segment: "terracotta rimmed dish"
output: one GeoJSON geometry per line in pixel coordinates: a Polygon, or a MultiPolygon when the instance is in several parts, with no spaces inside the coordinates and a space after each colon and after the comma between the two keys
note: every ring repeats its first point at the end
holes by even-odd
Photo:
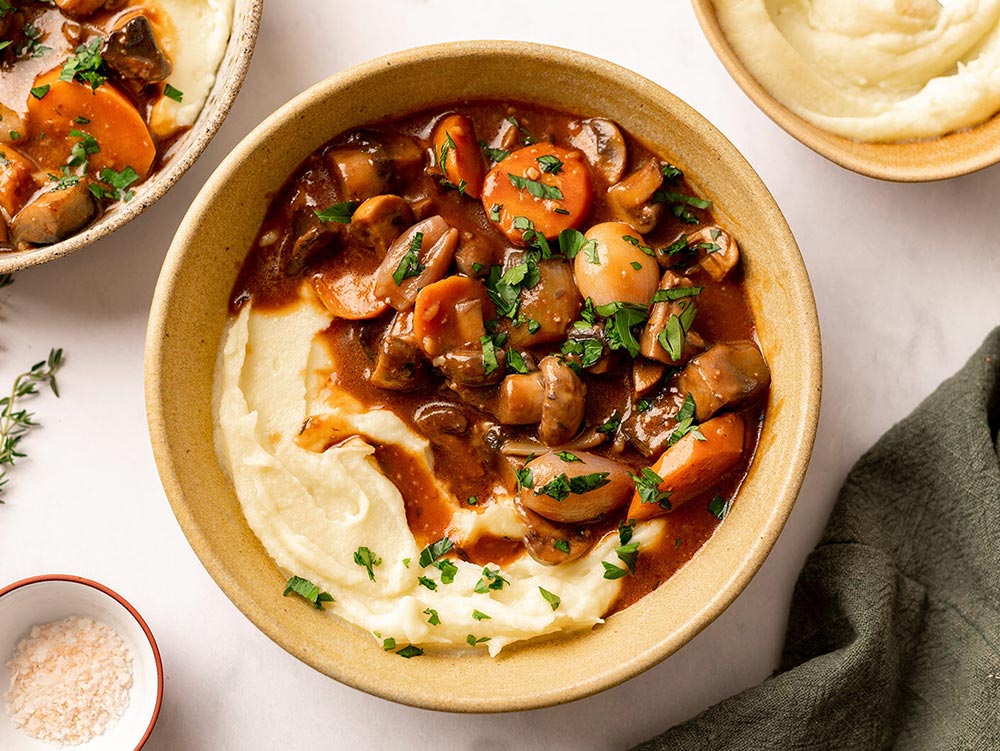
{"type": "Polygon", "coordinates": [[[290,653],[341,682],[394,701],[441,710],[494,712],[526,709],[569,701],[613,686],[656,664],[692,638],[730,604],[761,565],[790,512],[808,462],[818,418],[821,375],[818,325],[812,291],[797,246],[776,204],[748,163],[714,127],[673,95],[636,74],[599,59],[563,49],[515,42],[467,42],[419,48],[384,57],[335,75],[298,96],[262,123],[228,156],[197,197],[170,248],[157,287],[146,341],[146,400],[152,444],[166,493],[192,546],[219,585],[248,618],[290,653]],[[762,346],[773,370],[768,417],[751,472],[730,516],[691,562],[659,589],[592,632],[510,647],[495,661],[480,655],[426,655],[409,661],[378,649],[369,633],[281,596],[285,579],[246,524],[232,487],[216,460],[213,441],[212,382],[231,287],[272,196],[305,157],[336,134],[371,121],[463,98],[518,99],[580,114],[609,116],[658,153],[671,155],[699,192],[715,200],[715,215],[742,243],[748,288],[762,346]]]}
{"type": "MultiPolygon", "coordinates": [[[[33,577],[12,583],[0,590],[0,685],[4,692],[9,684],[6,662],[20,639],[27,635],[33,625],[57,621],[72,615],[91,617],[115,628],[126,643],[132,656],[133,685],[130,691],[130,700],[123,717],[103,735],[73,748],[83,751],[137,751],[145,745],[157,720],[162,702],[164,675],[159,650],[149,627],[133,606],[117,593],[100,583],[75,576],[54,574],[33,577]]],[[[16,729],[6,716],[0,703],[0,747],[6,751],[37,751],[54,748],[51,744],[34,739],[16,729]]]]}
{"type": "Polygon", "coordinates": [[[833,162],[857,173],[878,179],[903,182],[917,182],[943,180],[977,171],[1000,161],[1000,117],[995,116],[981,125],[932,139],[897,143],[863,143],[839,136],[816,126],[796,115],[769,93],[749,72],[731,46],[718,21],[713,0],[692,0],[694,12],[709,43],[732,78],[757,107],[783,129],[806,146],[833,162]]]}
{"type": "Polygon", "coordinates": [[[194,125],[170,148],[171,155],[164,166],[136,189],[134,198],[127,203],[115,206],[81,231],[58,243],[16,252],[0,252],[0,273],[8,273],[51,261],[79,250],[109,235],[145,211],[167,192],[196,161],[223,123],[241,87],[250,63],[259,28],[264,0],[235,0],[232,31],[212,89],[194,125]]]}

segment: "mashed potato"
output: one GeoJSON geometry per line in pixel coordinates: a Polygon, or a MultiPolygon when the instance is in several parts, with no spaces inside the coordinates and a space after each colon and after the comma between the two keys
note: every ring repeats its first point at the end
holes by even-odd
{"type": "Polygon", "coordinates": [[[777,99],[804,119],[828,131],[860,141],[885,142],[935,137],[979,124],[1000,110],[1000,0],[955,0],[944,7],[936,0],[714,0],[719,21],[736,54],[756,79],[777,99]]]}
{"type": "MultiPolygon", "coordinates": [[[[603,577],[602,561],[621,564],[613,552],[619,539],[612,534],[579,560],[552,568],[525,556],[501,570],[509,585],[482,593],[474,592],[484,567],[457,560],[454,583],[442,583],[439,569],[419,567],[420,548],[409,530],[402,496],[374,462],[372,446],[358,436],[320,453],[301,448],[295,440],[307,416],[326,415],[379,443],[395,444],[432,462],[428,442],[388,410],[367,411],[323,377],[334,366],[325,347],[316,344],[316,335],[330,325],[329,313],[305,299],[290,312],[255,312],[247,304],[231,324],[225,338],[216,377],[217,446],[221,462],[230,475],[248,523],[278,565],[287,572],[311,580],[336,598],[326,609],[383,638],[402,644],[466,646],[470,633],[494,656],[509,643],[553,632],[584,629],[601,622],[622,584],[603,577]],[[374,569],[375,581],[354,560],[354,552],[365,546],[383,561],[374,569]],[[557,610],[540,594],[540,587],[561,598],[557,610]],[[420,584],[417,577],[426,577],[437,583],[434,591],[420,584]],[[440,624],[430,624],[429,611],[436,611],[440,624]],[[490,619],[473,618],[476,610],[490,619]]],[[[509,497],[500,497],[480,511],[455,509],[449,536],[459,545],[485,533],[520,536],[524,529],[509,497]]],[[[634,538],[643,549],[654,546],[662,535],[662,520],[639,525],[634,538]]]]}

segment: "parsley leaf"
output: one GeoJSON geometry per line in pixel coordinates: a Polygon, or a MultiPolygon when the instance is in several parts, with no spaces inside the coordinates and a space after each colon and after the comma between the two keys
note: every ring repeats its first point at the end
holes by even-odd
{"type": "Polygon", "coordinates": [[[539,181],[533,180],[515,175],[511,173],[506,173],[512,185],[520,190],[525,190],[531,195],[537,198],[553,200],[563,200],[564,197],[562,192],[558,187],[548,185],[539,181]]]}
{"type": "Polygon", "coordinates": [[[570,339],[563,343],[561,350],[562,354],[568,356],[572,356],[579,359],[577,363],[570,363],[577,365],[579,369],[583,369],[591,367],[601,359],[604,350],[602,342],[598,338],[589,337],[580,339],[570,339]]]}
{"type": "Polygon", "coordinates": [[[480,147],[485,157],[493,163],[498,163],[504,160],[510,155],[509,151],[499,148],[495,148],[491,147],[483,141],[479,141],[480,147]]]}
{"type": "Polygon", "coordinates": [[[698,440],[702,441],[706,440],[705,436],[701,433],[697,425],[694,420],[696,405],[692,395],[688,392],[681,407],[678,411],[675,417],[677,424],[674,430],[671,434],[668,440],[668,447],[673,446],[686,435],[691,434],[698,440]]]}
{"type": "Polygon", "coordinates": [[[535,143],[539,140],[529,131],[513,116],[509,116],[505,119],[514,126],[518,130],[522,144],[527,146],[535,143]]]}
{"type": "Polygon", "coordinates": [[[648,317],[648,309],[644,306],[631,303],[614,302],[596,307],[596,312],[607,319],[605,330],[605,335],[610,349],[615,350],[625,349],[634,358],[639,354],[639,343],[631,328],[645,323],[648,317]]]}
{"type": "Polygon", "coordinates": [[[407,646],[397,651],[396,654],[407,659],[425,654],[424,653],[423,649],[414,645],[407,645],[407,646]]]}
{"type": "Polygon", "coordinates": [[[523,358],[520,352],[513,348],[507,350],[507,367],[512,372],[522,374],[526,374],[529,372],[528,367],[523,358]]]}
{"type": "Polygon", "coordinates": [[[554,548],[566,554],[570,554],[570,546],[568,540],[562,539],[557,539],[553,544],[554,548]]]}
{"type": "Polygon", "coordinates": [[[539,164],[542,172],[554,174],[558,174],[561,169],[564,165],[556,156],[549,154],[535,158],[539,164]]]}
{"type": "Polygon", "coordinates": [[[619,526],[618,531],[620,544],[625,545],[629,543],[632,538],[636,523],[634,519],[629,521],[623,521],[619,526]]]}
{"type": "Polygon", "coordinates": [[[622,545],[614,550],[619,559],[627,566],[629,573],[634,574],[638,555],[639,542],[633,542],[622,545]]]}
{"type": "Polygon", "coordinates": [[[433,626],[440,625],[440,619],[437,611],[431,608],[428,608],[423,611],[423,613],[429,616],[427,623],[433,626]]]}
{"type": "Polygon", "coordinates": [[[429,578],[421,575],[418,579],[418,583],[432,591],[435,591],[437,588],[437,582],[429,578]]]}
{"type": "Polygon", "coordinates": [[[359,566],[365,568],[371,581],[375,581],[374,567],[379,567],[382,563],[382,559],[366,547],[359,547],[354,554],[354,562],[359,566]]]}
{"type": "Polygon", "coordinates": [[[487,567],[483,567],[482,576],[477,582],[474,588],[475,593],[487,594],[489,590],[501,591],[504,585],[510,582],[501,575],[500,569],[492,570],[487,567]]]}
{"type": "Polygon", "coordinates": [[[573,260],[580,251],[592,252],[597,249],[595,240],[588,240],[583,233],[574,229],[563,229],[558,236],[559,249],[568,259],[573,260]]]}
{"type": "Polygon", "coordinates": [[[420,567],[425,568],[436,561],[451,550],[454,546],[451,540],[446,536],[422,549],[419,559],[420,567]]]}
{"type": "Polygon", "coordinates": [[[441,571],[441,584],[449,584],[453,583],[458,570],[457,566],[447,559],[443,559],[435,562],[433,565],[441,571]]]}
{"type": "Polygon", "coordinates": [[[482,612],[477,609],[474,609],[472,616],[475,620],[479,621],[491,619],[492,617],[482,612]]]}
{"type": "Polygon", "coordinates": [[[323,610],[323,602],[333,602],[334,598],[328,593],[320,590],[318,586],[307,580],[293,575],[287,582],[284,591],[283,596],[288,596],[293,593],[303,598],[314,605],[317,610],[323,610]]]}
{"type": "Polygon", "coordinates": [[[519,469],[515,469],[515,473],[517,480],[518,489],[519,491],[525,488],[533,489],[534,483],[534,479],[531,469],[527,467],[524,467],[519,469]]]}
{"type": "Polygon", "coordinates": [[[604,579],[615,580],[621,578],[627,575],[628,571],[605,561],[601,561],[604,568],[604,579]]]}
{"type": "Polygon", "coordinates": [[[602,487],[610,483],[608,472],[596,472],[588,474],[569,477],[563,473],[554,478],[548,483],[535,489],[535,493],[539,495],[546,495],[553,498],[559,503],[571,494],[581,495],[602,487]]]}
{"type": "Polygon", "coordinates": [[[490,637],[482,637],[477,639],[473,634],[468,634],[466,638],[467,643],[474,648],[477,644],[484,643],[490,641],[490,637]]]}
{"type": "Polygon", "coordinates": [[[579,462],[583,463],[581,459],[570,451],[560,451],[556,454],[562,461],[568,463],[579,462]]]}
{"type": "Polygon", "coordinates": [[[608,420],[596,428],[596,432],[603,434],[612,434],[616,433],[620,426],[621,422],[621,418],[616,409],[608,419],[608,420]]]}
{"type": "Polygon", "coordinates": [[[699,295],[705,288],[692,286],[693,287],[678,287],[670,289],[660,289],[655,292],[651,303],[669,302],[699,295]]]}
{"type": "Polygon", "coordinates": [[[656,503],[666,510],[670,510],[672,507],[669,501],[671,492],[660,490],[660,486],[664,481],[652,468],[647,467],[642,469],[640,475],[634,475],[630,471],[629,475],[636,487],[642,504],[656,503]]]}
{"type": "Polygon", "coordinates": [[[106,81],[106,77],[100,71],[103,61],[99,50],[104,38],[98,36],[76,48],[76,54],[71,56],[66,60],[60,73],[59,80],[69,82],[75,79],[81,82],[90,84],[93,92],[106,81]]]}
{"type": "Polygon", "coordinates": [[[350,223],[353,214],[360,204],[356,201],[344,201],[332,205],[320,210],[314,210],[315,215],[322,223],[334,222],[344,224],[350,223]]]}
{"type": "Polygon", "coordinates": [[[92,183],[89,187],[92,194],[99,199],[107,198],[129,202],[134,196],[134,191],[128,189],[131,185],[139,180],[139,176],[132,167],[126,167],[118,173],[110,168],[103,168],[98,175],[101,182],[109,186],[109,190],[98,184],[92,183]]]}
{"type": "Polygon", "coordinates": [[[682,302],[682,312],[678,314],[672,314],[663,330],[657,335],[657,340],[673,361],[677,361],[681,359],[687,334],[693,324],[697,311],[694,301],[690,300],[686,305],[682,302]]]}
{"type": "Polygon", "coordinates": [[[539,590],[541,595],[550,605],[553,611],[557,610],[561,603],[561,598],[558,596],[539,586],[539,590]]]}
{"type": "Polygon", "coordinates": [[[396,641],[394,637],[388,637],[383,640],[382,648],[386,651],[392,651],[396,649],[396,641]]]}
{"type": "Polygon", "coordinates": [[[183,92],[177,89],[168,83],[166,83],[164,91],[164,96],[176,102],[181,103],[183,99],[183,92]]]}
{"type": "Polygon", "coordinates": [[[409,247],[393,273],[392,277],[397,286],[401,285],[404,280],[416,277],[425,269],[425,265],[419,260],[423,242],[423,232],[416,232],[411,241],[409,247]]]}
{"type": "Polygon", "coordinates": [[[30,88],[30,94],[34,97],[39,100],[43,99],[48,93],[51,87],[50,85],[46,84],[46,85],[30,88]]]}
{"type": "Polygon", "coordinates": [[[708,505],[708,511],[721,521],[725,519],[731,510],[732,504],[732,499],[727,500],[717,493],[711,500],[708,505]]]}

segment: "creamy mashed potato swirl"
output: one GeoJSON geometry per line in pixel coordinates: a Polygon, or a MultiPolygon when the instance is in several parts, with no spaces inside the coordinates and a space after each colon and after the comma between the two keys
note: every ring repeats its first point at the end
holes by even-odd
{"type": "Polygon", "coordinates": [[[955,0],[943,6],[936,0],[714,0],[718,19],[736,54],[759,83],[794,113],[823,129],[858,141],[887,142],[936,137],[982,123],[1000,110],[1000,0],[955,0]]]}
{"type": "MultiPolygon", "coordinates": [[[[389,410],[366,411],[326,382],[331,364],[315,336],[328,327],[331,318],[321,307],[305,298],[289,312],[257,312],[246,304],[226,332],[216,378],[217,448],[223,465],[229,473],[248,523],[278,565],[287,572],[311,580],[336,598],[326,609],[365,629],[401,644],[465,646],[470,633],[495,655],[509,643],[553,632],[583,629],[598,624],[620,590],[620,582],[604,579],[602,561],[620,564],[614,553],[618,536],[610,535],[575,562],[550,567],[539,564],[526,555],[501,570],[509,585],[483,594],[474,592],[484,567],[453,559],[458,571],[452,584],[442,584],[439,569],[419,567],[420,548],[408,528],[402,496],[374,462],[372,446],[359,436],[319,453],[301,448],[295,441],[306,417],[326,414],[380,443],[396,444],[431,461],[428,443],[389,410]],[[354,562],[354,551],[366,546],[382,559],[371,582],[365,569],[354,562]],[[561,598],[555,611],[539,590],[539,586],[561,598]],[[438,582],[434,592],[419,583],[420,575],[438,582]],[[441,624],[431,625],[426,611],[435,609],[441,624]],[[488,615],[490,619],[474,619],[474,611],[488,615]]],[[[484,533],[519,536],[524,530],[508,496],[479,511],[456,509],[449,534],[459,544],[484,533]]],[[[662,520],[640,524],[634,538],[644,550],[655,545],[662,535],[662,520]]]]}

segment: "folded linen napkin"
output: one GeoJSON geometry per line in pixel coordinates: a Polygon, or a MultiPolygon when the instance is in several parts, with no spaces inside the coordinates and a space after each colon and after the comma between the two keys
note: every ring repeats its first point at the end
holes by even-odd
{"type": "Polygon", "coordinates": [[[683,751],[702,748],[717,751],[924,749],[1000,750],[1000,445],[1000,329],[996,329],[960,372],[942,384],[914,413],[887,432],[850,472],[820,544],[807,560],[795,589],[780,667],[774,677],[637,747],[637,751],[683,751]]]}

